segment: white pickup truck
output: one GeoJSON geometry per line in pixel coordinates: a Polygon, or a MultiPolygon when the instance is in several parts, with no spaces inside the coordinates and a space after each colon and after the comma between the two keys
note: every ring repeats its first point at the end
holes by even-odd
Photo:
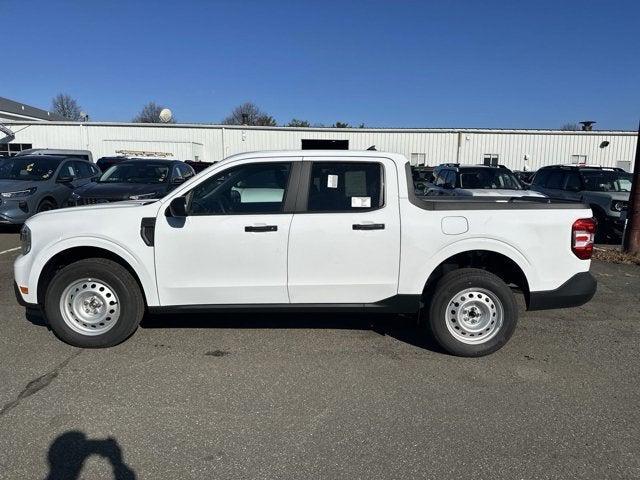
{"type": "Polygon", "coordinates": [[[21,234],[22,252],[14,264],[16,294],[21,304],[41,307],[58,338],[80,347],[108,347],[122,342],[135,331],[145,312],[306,310],[422,313],[423,322],[443,348],[456,355],[479,356],[498,350],[508,341],[516,326],[518,310],[512,288],[522,292],[529,310],[578,306],[592,299],[597,284],[589,272],[595,226],[591,210],[583,205],[541,198],[420,198],[415,195],[409,163],[402,155],[368,151],[286,151],[248,153],[232,156],[197,175],[160,200],[122,202],[44,212],[28,220],[21,234]]]}

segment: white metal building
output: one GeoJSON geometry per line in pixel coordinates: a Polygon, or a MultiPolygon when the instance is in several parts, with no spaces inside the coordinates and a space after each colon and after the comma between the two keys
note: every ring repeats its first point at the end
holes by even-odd
{"type": "Polygon", "coordinates": [[[503,164],[513,169],[535,170],[544,165],[563,163],[584,163],[631,168],[637,141],[637,133],[625,131],[498,130],[494,129],[363,129],[259,127],[186,124],[147,124],[8,121],[3,124],[16,134],[9,144],[17,144],[10,151],[15,151],[18,145],[36,148],[86,149],[92,151],[94,158],[126,152],[135,156],[137,152],[152,152],[171,158],[214,162],[233,154],[259,150],[286,150],[306,148],[346,148],[354,150],[365,150],[373,145],[377,150],[402,153],[414,164],[436,165],[445,162],[473,164],[489,162],[503,164]]]}

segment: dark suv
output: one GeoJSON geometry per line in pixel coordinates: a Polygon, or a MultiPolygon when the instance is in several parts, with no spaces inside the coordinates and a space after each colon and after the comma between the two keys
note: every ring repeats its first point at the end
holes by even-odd
{"type": "Polygon", "coordinates": [[[117,163],[111,167],[95,181],[74,190],[69,201],[69,205],[86,205],[126,200],[151,200],[161,198],[176,187],[195,175],[194,170],[188,165],[181,161],[160,159],[132,159],[117,163]]]}
{"type": "Polygon", "coordinates": [[[558,165],[540,168],[532,179],[531,189],[545,194],[550,197],[579,202],[589,205],[592,209],[594,216],[598,220],[597,241],[619,241],[622,237],[624,222],[621,218],[621,212],[627,208],[632,181],[632,175],[619,168],[612,168],[593,166],[573,166],[558,165]]]}
{"type": "Polygon", "coordinates": [[[541,193],[526,190],[509,168],[502,166],[469,165],[451,164],[443,164],[435,168],[433,184],[428,184],[425,191],[425,195],[432,196],[450,196],[495,197],[545,197],[541,193]]]}

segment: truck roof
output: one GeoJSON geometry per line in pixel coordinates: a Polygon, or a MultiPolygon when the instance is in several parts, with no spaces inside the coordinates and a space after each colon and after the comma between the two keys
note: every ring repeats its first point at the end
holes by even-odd
{"type": "Polygon", "coordinates": [[[229,156],[224,159],[219,163],[258,157],[266,158],[275,157],[325,157],[336,156],[356,158],[386,158],[390,159],[399,165],[404,166],[408,161],[402,154],[395,153],[365,150],[282,150],[278,151],[261,151],[245,152],[229,156]]]}

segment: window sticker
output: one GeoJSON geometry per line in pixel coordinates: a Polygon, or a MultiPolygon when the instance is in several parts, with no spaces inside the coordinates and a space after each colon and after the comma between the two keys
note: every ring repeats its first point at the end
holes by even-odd
{"type": "Polygon", "coordinates": [[[338,188],[338,175],[335,175],[331,174],[327,176],[327,187],[330,188],[338,188]]]}
{"type": "Polygon", "coordinates": [[[371,206],[371,197],[351,197],[351,207],[354,208],[370,208],[371,206]]]}

